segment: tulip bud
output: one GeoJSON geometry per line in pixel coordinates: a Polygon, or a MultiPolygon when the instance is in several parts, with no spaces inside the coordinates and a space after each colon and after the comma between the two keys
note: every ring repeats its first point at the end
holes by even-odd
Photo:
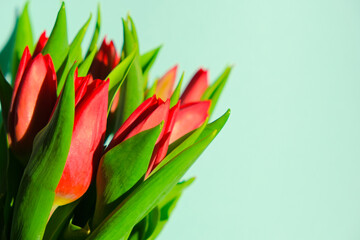
{"type": "Polygon", "coordinates": [[[208,82],[208,71],[201,68],[197,72],[193,77],[183,93],[180,99],[181,99],[181,104],[186,104],[188,103],[200,101],[202,96],[209,85],[208,82]]]}
{"type": "Polygon", "coordinates": [[[176,65],[166,73],[165,74],[165,75],[158,80],[156,87],[155,93],[157,97],[162,99],[165,100],[170,98],[172,94],[173,88],[176,78],[177,70],[178,66],[176,65]]]}
{"type": "Polygon", "coordinates": [[[63,173],[59,183],[56,189],[56,195],[54,205],[59,206],[75,201],[85,193],[89,186],[102,154],[106,127],[107,110],[108,102],[108,94],[109,80],[105,81],[97,79],[93,80],[91,76],[83,77],[78,77],[76,72],[75,81],[75,103],[75,115],[72,139],[69,152],[63,173]]]}
{"type": "Polygon", "coordinates": [[[102,44],[93,61],[89,72],[94,78],[101,79],[105,79],[114,67],[118,66],[117,65],[120,61],[120,57],[118,53],[116,51],[113,41],[107,42],[106,38],[105,37],[102,43],[102,44]]]}
{"type": "Polygon", "coordinates": [[[56,90],[57,84],[56,75],[51,57],[48,55],[43,56],[40,52],[32,58],[28,47],[26,47],[20,62],[15,80],[13,93],[8,118],[8,138],[10,146],[25,165],[32,149],[33,141],[36,135],[48,122],[57,99],[56,90]]]}

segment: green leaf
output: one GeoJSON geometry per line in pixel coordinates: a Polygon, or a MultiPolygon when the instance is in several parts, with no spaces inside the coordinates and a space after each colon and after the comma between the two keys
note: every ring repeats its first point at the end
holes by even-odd
{"type": "Polygon", "coordinates": [[[124,40],[124,44],[123,49],[125,56],[129,56],[133,51],[135,49],[137,49],[133,65],[131,67],[121,90],[120,96],[121,98],[120,105],[121,103],[120,109],[122,110],[121,119],[121,123],[123,123],[139,105],[143,102],[144,98],[144,80],[140,64],[139,53],[139,46],[132,32],[129,28],[129,22],[123,19],[124,40]]]}
{"type": "Polygon", "coordinates": [[[86,32],[91,19],[91,14],[87,21],[78,32],[74,39],[70,45],[68,53],[66,60],[65,66],[62,72],[58,74],[58,76],[60,75],[61,76],[59,82],[58,80],[57,94],[59,95],[61,91],[65,81],[68,73],[71,67],[73,66],[74,62],[80,62],[82,59],[82,55],[81,44],[86,32]]]}
{"type": "Polygon", "coordinates": [[[78,199],[77,201],[59,207],[55,210],[46,226],[44,237],[43,239],[46,240],[57,240],[61,234],[67,223],[69,223],[75,209],[78,205],[81,200],[82,199],[78,199]]]}
{"type": "Polygon", "coordinates": [[[35,139],[32,154],[21,181],[15,204],[14,214],[12,226],[11,239],[41,239],[44,233],[45,229],[53,204],[55,197],[55,190],[61,178],[70,147],[74,120],[75,95],[74,90],[74,77],[75,67],[73,67],[69,73],[65,86],[55,111],[50,121],[46,127],[39,132],[35,139]]]}
{"type": "Polygon", "coordinates": [[[183,81],[184,75],[184,71],[183,74],[182,74],[179,82],[172,95],[170,99],[170,105],[171,107],[175,106],[177,102],[178,102],[180,97],[181,87],[183,81]]]}
{"type": "Polygon", "coordinates": [[[139,44],[137,33],[134,22],[133,21],[130,15],[127,15],[128,23],[130,23],[131,27],[131,31],[134,41],[138,46],[139,44]]]}
{"type": "Polygon", "coordinates": [[[92,225],[95,227],[99,225],[108,214],[112,212],[121,201],[120,197],[134,186],[145,174],[149,165],[150,159],[157,139],[161,131],[162,127],[160,125],[149,130],[140,133],[119,144],[106,153],[100,162],[97,177],[97,198],[95,212],[92,225]]]}
{"type": "Polygon", "coordinates": [[[12,71],[12,60],[14,49],[15,42],[16,36],[16,32],[19,18],[17,16],[16,18],[16,22],[12,32],[10,36],[3,49],[1,50],[0,55],[0,69],[5,75],[11,71],[12,71]]]}
{"type": "Polygon", "coordinates": [[[211,100],[211,105],[209,111],[210,116],[216,105],[222,91],[226,83],[232,68],[231,66],[228,66],[224,71],[218,78],[204,93],[201,100],[211,100]]]}
{"type": "Polygon", "coordinates": [[[116,94],[125,80],[129,72],[133,65],[137,50],[137,48],[135,45],[135,50],[134,48],[131,54],[130,54],[113,69],[107,77],[106,79],[110,79],[109,86],[109,98],[108,115],[109,113],[116,94]]]}
{"type": "Polygon", "coordinates": [[[101,23],[101,13],[100,4],[99,2],[97,9],[97,18],[95,27],[92,39],[87,52],[86,57],[88,57],[93,51],[97,49],[97,43],[100,31],[101,23]]]}
{"type": "Polygon", "coordinates": [[[56,22],[47,42],[42,51],[43,55],[49,54],[51,55],[54,65],[56,72],[59,70],[63,63],[68,53],[69,48],[68,44],[67,29],[66,16],[65,7],[65,3],[63,2],[57,16],[56,22]]]}
{"type": "Polygon", "coordinates": [[[7,123],[8,115],[10,107],[12,95],[13,90],[9,83],[7,82],[1,71],[0,72],[0,99],[1,103],[2,115],[6,129],[7,129],[7,123]]]}
{"type": "Polygon", "coordinates": [[[147,75],[155,61],[159,52],[162,47],[163,46],[160,46],[156,48],[151,50],[140,56],[140,62],[143,74],[146,75],[147,75]]]}
{"type": "Polygon", "coordinates": [[[216,132],[214,132],[202,140],[183,151],[156,173],[140,184],[97,228],[93,232],[89,237],[88,240],[95,239],[100,239],[104,240],[113,239],[118,239],[122,240],[126,238],[129,231],[158,204],[162,197],[166,195],[171,190],[190,167],[205,149],[215,136],[216,132]]]}
{"type": "Polygon", "coordinates": [[[96,46],[79,65],[78,71],[78,75],[79,77],[83,77],[87,75],[88,73],[94,58],[97,52],[96,46]]]}
{"type": "Polygon", "coordinates": [[[29,16],[28,11],[28,5],[29,3],[27,2],[24,7],[24,9],[22,13],[19,17],[16,30],[14,49],[13,55],[12,66],[12,80],[14,80],[21,57],[26,46],[28,46],[31,53],[33,50],[34,45],[33,41],[32,30],[29,16]]]}
{"type": "Polygon", "coordinates": [[[151,234],[152,235],[146,235],[146,239],[148,240],[152,240],[156,239],[156,238],[164,227],[170,217],[171,214],[174,209],[184,190],[185,189],[192,184],[195,179],[196,178],[191,178],[191,179],[176,184],[169,194],[167,194],[165,198],[161,201],[157,207],[160,211],[159,221],[157,222],[156,227],[151,234]]]}

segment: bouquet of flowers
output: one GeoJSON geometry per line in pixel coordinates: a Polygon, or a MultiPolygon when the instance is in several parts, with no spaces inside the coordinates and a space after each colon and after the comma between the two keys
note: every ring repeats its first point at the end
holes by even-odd
{"type": "Polygon", "coordinates": [[[18,18],[12,34],[0,54],[0,94],[1,106],[0,131],[0,239],[129,239],[134,240],[155,239],[163,228],[183,191],[194,179],[180,181],[184,174],[220,131],[229,117],[229,111],[213,122],[208,121],[230,73],[230,66],[210,85],[207,70],[199,69],[181,94],[184,73],[176,85],[177,66],[173,67],[163,76],[152,83],[148,82],[150,70],[158,54],[160,46],[141,55],[135,25],[130,16],[123,20],[123,48],[118,52],[112,41],[103,40],[101,46],[97,47],[100,29],[100,10],[98,9],[96,25],[89,48],[83,53],[81,46],[91,18],[84,24],[70,44],[68,43],[65,7],[63,2],[51,33],[48,37],[44,32],[34,44],[27,3],[18,18]]]}

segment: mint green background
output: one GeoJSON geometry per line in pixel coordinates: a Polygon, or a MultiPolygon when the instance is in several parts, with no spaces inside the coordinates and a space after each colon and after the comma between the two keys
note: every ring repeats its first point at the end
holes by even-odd
{"type": "MultiPolygon", "coordinates": [[[[117,47],[121,46],[122,25],[119,19],[129,11],[134,18],[138,30],[142,52],[161,44],[165,44],[150,76],[158,77],[174,64],[179,62],[181,71],[185,69],[187,80],[199,65],[210,69],[211,80],[215,78],[227,64],[235,64],[234,69],[215,113],[217,117],[230,107],[233,112],[226,127],[189,172],[188,176],[198,176],[195,184],[185,192],[166,229],[159,239],[186,239],[303,240],[360,239],[360,2],[353,0],[287,0],[223,0],[219,1],[191,0],[146,0],[140,1],[102,1],[102,34],[114,39],[117,47]]],[[[50,30],[61,2],[32,0],[29,7],[35,33],[38,38],[43,29],[50,30]]],[[[97,0],[82,1],[66,1],[70,39],[85,21],[90,11],[95,12],[97,0]]],[[[14,21],[15,9],[23,6],[24,0],[8,1],[0,2],[0,46],[4,44],[14,21]]]]}

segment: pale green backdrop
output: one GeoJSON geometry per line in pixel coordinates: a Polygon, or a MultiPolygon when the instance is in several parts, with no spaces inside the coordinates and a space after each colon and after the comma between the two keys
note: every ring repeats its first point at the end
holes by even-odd
{"type": "MultiPolygon", "coordinates": [[[[217,117],[229,107],[233,112],[226,127],[190,171],[188,176],[197,176],[196,182],[183,196],[160,240],[203,240],[233,239],[248,240],[360,240],[360,2],[355,0],[247,0],[145,0],[140,1],[102,1],[102,36],[106,33],[110,39],[114,39],[117,47],[121,47],[122,26],[120,20],[129,11],[134,18],[138,30],[142,52],[161,44],[165,44],[150,76],[158,77],[174,64],[179,62],[181,71],[185,69],[187,79],[200,65],[209,69],[213,80],[227,64],[235,64],[234,69],[215,113],[217,117]]],[[[32,0],[30,4],[30,12],[36,37],[45,29],[50,30],[61,2],[32,0]]],[[[70,39],[85,21],[90,11],[95,12],[97,0],[77,1],[66,1],[70,39]]],[[[24,0],[8,1],[0,0],[0,46],[4,44],[14,23],[15,9],[23,6],[24,0]]]]}

